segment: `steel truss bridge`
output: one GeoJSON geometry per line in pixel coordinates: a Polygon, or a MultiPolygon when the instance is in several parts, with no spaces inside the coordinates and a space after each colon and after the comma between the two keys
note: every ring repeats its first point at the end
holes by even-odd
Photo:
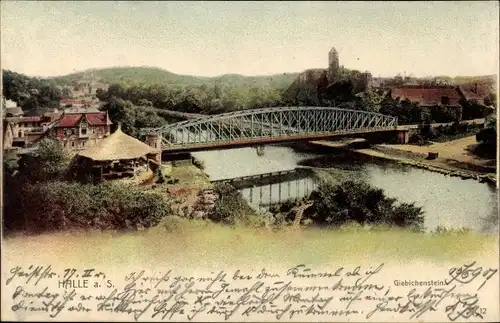
{"type": "Polygon", "coordinates": [[[221,148],[232,148],[240,146],[245,146],[318,139],[344,135],[361,134],[373,132],[392,131],[397,130],[397,118],[377,113],[357,110],[352,110],[329,107],[277,107],[261,109],[244,110],[197,118],[175,123],[159,128],[144,128],[140,130],[143,135],[161,135],[162,151],[183,152],[221,148]]]}

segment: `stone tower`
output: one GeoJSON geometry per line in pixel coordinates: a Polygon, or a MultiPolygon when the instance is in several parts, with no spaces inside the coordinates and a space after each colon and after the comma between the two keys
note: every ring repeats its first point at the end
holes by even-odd
{"type": "Polygon", "coordinates": [[[333,47],[330,51],[328,55],[328,63],[329,61],[328,68],[327,76],[328,80],[328,83],[333,83],[338,75],[339,73],[340,67],[338,54],[337,50],[333,47]]]}

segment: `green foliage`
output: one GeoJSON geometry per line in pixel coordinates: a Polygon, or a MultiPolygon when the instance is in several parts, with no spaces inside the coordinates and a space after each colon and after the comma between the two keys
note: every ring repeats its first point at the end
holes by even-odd
{"type": "Polygon", "coordinates": [[[419,129],[417,134],[413,135],[410,139],[410,143],[426,144],[430,141],[441,142],[453,140],[469,136],[477,135],[480,130],[483,125],[473,125],[469,124],[461,123],[457,121],[450,125],[441,125],[436,128],[431,128],[430,124],[428,120],[427,120],[419,125],[419,129]]]}
{"type": "Polygon", "coordinates": [[[263,224],[263,221],[249,205],[243,197],[241,193],[232,186],[224,183],[216,185],[215,189],[219,194],[220,198],[216,202],[213,211],[209,214],[208,218],[215,222],[231,225],[258,226],[263,224]]]}
{"type": "Polygon", "coordinates": [[[487,107],[478,103],[478,102],[474,100],[471,100],[467,101],[463,100],[462,99],[461,104],[463,107],[462,118],[468,120],[482,118],[486,117],[490,112],[490,109],[487,107]]]}
{"type": "Polygon", "coordinates": [[[497,148],[497,130],[496,119],[492,119],[488,124],[486,128],[477,133],[476,139],[479,144],[475,149],[477,155],[483,156],[489,158],[496,158],[497,156],[496,152],[497,148]]]}
{"type": "Polygon", "coordinates": [[[282,105],[282,89],[271,87],[260,87],[219,85],[195,85],[185,86],[158,84],[149,86],[143,85],[136,85],[125,87],[116,84],[112,84],[107,91],[101,91],[97,94],[99,99],[110,103],[119,100],[130,101],[132,105],[147,107],[153,107],[162,110],[169,110],[190,113],[214,114],[238,110],[258,108],[282,105]]]}
{"type": "Polygon", "coordinates": [[[3,171],[5,175],[13,175],[14,172],[18,169],[18,165],[19,157],[13,152],[5,152],[3,156],[3,171]]]}
{"type": "Polygon", "coordinates": [[[356,222],[361,224],[374,225],[382,224],[408,228],[416,230],[422,230],[424,220],[422,208],[416,206],[412,203],[403,203],[396,205],[396,199],[387,197],[382,189],[375,188],[364,182],[346,181],[339,184],[334,184],[327,182],[321,184],[320,187],[311,194],[310,199],[315,202],[311,207],[304,212],[304,218],[310,218],[315,224],[320,225],[339,226],[351,222],[356,222]]]}
{"type": "MultiPolygon", "coordinates": [[[[265,76],[245,76],[233,74],[228,74],[215,77],[203,77],[184,75],[178,75],[162,69],[153,67],[114,67],[112,68],[98,69],[93,71],[95,76],[105,83],[118,83],[126,85],[137,85],[141,84],[148,85],[164,84],[173,85],[214,85],[214,84],[257,87],[262,86],[281,87],[290,85],[299,73],[287,73],[265,76]]],[[[58,84],[65,85],[70,85],[74,82],[82,79],[84,72],[80,72],[64,76],[52,78],[52,80],[58,84]]]]}
{"type": "Polygon", "coordinates": [[[107,110],[111,120],[115,123],[121,123],[122,131],[134,137],[138,137],[140,128],[149,127],[160,127],[167,124],[166,120],[158,115],[159,114],[150,108],[146,107],[145,108],[133,105],[132,101],[127,101],[113,96],[104,108],[107,110]]]}
{"type": "Polygon", "coordinates": [[[49,139],[44,139],[37,144],[37,149],[35,153],[23,155],[19,161],[19,169],[22,179],[34,182],[51,180],[64,178],[68,171],[72,161],[72,158],[70,154],[62,145],[60,141],[49,139]]]}
{"type": "Polygon", "coordinates": [[[157,171],[157,179],[156,183],[161,184],[165,182],[165,179],[161,170],[161,168],[158,168],[157,171]]]}
{"type": "Polygon", "coordinates": [[[194,165],[201,170],[204,170],[205,168],[205,163],[201,160],[194,158],[193,159],[193,165],[194,165]]]}
{"type": "Polygon", "coordinates": [[[25,75],[7,70],[2,70],[3,96],[10,100],[14,101],[26,111],[33,111],[41,109],[54,108],[59,108],[59,101],[62,97],[62,91],[56,87],[55,83],[50,81],[36,78],[32,78],[25,75]]]}
{"type": "Polygon", "coordinates": [[[418,103],[413,103],[408,100],[399,101],[390,99],[388,97],[381,100],[381,107],[379,111],[380,113],[397,117],[398,119],[398,124],[416,124],[420,123],[424,120],[425,116],[425,110],[420,107],[418,103]]]}
{"type": "Polygon", "coordinates": [[[54,231],[77,228],[88,229],[136,229],[154,226],[159,222],[162,217],[171,213],[169,203],[163,196],[147,192],[135,187],[109,182],[97,185],[74,183],[59,181],[50,181],[36,184],[27,183],[16,187],[9,195],[9,203],[4,216],[4,223],[7,230],[26,230],[35,232],[54,231]]]}

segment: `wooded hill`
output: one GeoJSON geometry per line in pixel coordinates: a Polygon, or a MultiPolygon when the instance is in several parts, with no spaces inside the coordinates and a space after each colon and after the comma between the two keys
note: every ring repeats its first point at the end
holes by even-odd
{"type": "MultiPolygon", "coordinates": [[[[176,74],[160,68],[152,67],[113,67],[108,68],[92,70],[95,77],[101,82],[109,84],[118,83],[124,85],[137,85],[141,84],[146,85],[169,84],[176,85],[216,85],[250,86],[253,87],[267,86],[277,88],[288,87],[300,73],[287,73],[265,76],[246,76],[235,74],[229,74],[213,77],[206,77],[176,74]]],[[[49,78],[60,85],[70,85],[83,79],[85,71],[62,76],[49,78]]]]}

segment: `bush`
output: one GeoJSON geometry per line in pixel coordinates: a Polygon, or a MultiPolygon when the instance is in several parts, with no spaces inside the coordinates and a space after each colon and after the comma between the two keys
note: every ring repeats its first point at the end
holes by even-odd
{"type": "Polygon", "coordinates": [[[477,141],[486,145],[490,145],[493,146],[496,144],[497,136],[496,128],[492,127],[488,127],[490,128],[486,128],[479,132],[476,136],[476,141],[477,141]]]}
{"type": "Polygon", "coordinates": [[[160,168],[158,168],[157,173],[157,179],[156,183],[159,184],[161,184],[165,182],[165,180],[162,172],[160,168]]]}
{"type": "Polygon", "coordinates": [[[375,188],[366,183],[362,182],[347,181],[336,185],[327,182],[323,183],[310,195],[310,199],[314,201],[314,204],[304,212],[304,218],[310,218],[314,224],[332,226],[339,226],[353,221],[358,223],[371,225],[378,224],[388,225],[408,228],[419,231],[423,229],[424,218],[421,207],[417,207],[412,203],[402,203],[396,206],[396,199],[386,197],[383,190],[375,188]]]}
{"type": "Polygon", "coordinates": [[[216,202],[213,210],[208,216],[208,218],[215,222],[232,225],[257,226],[262,226],[266,224],[264,218],[258,215],[248,204],[239,191],[229,184],[223,183],[215,186],[215,188],[218,193],[220,198],[216,202]]]}
{"type": "Polygon", "coordinates": [[[156,225],[161,218],[171,213],[169,202],[161,195],[143,191],[139,188],[108,182],[97,185],[64,182],[58,181],[50,181],[41,183],[30,184],[26,183],[15,188],[9,195],[9,203],[4,214],[4,225],[7,230],[25,229],[31,232],[56,231],[75,228],[90,229],[137,229],[150,227],[156,225]]]}
{"type": "Polygon", "coordinates": [[[38,148],[34,154],[27,154],[22,156],[19,161],[19,171],[25,181],[35,182],[62,179],[67,176],[72,162],[72,158],[70,154],[62,145],[59,141],[48,139],[44,139],[36,146],[38,148]]]}
{"type": "Polygon", "coordinates": [[[206,169],[205,168],[205,163],[201,160],[194,158],[193,159],[193,165],[194,165],[198,168],[202,170],[206,169]]]}

